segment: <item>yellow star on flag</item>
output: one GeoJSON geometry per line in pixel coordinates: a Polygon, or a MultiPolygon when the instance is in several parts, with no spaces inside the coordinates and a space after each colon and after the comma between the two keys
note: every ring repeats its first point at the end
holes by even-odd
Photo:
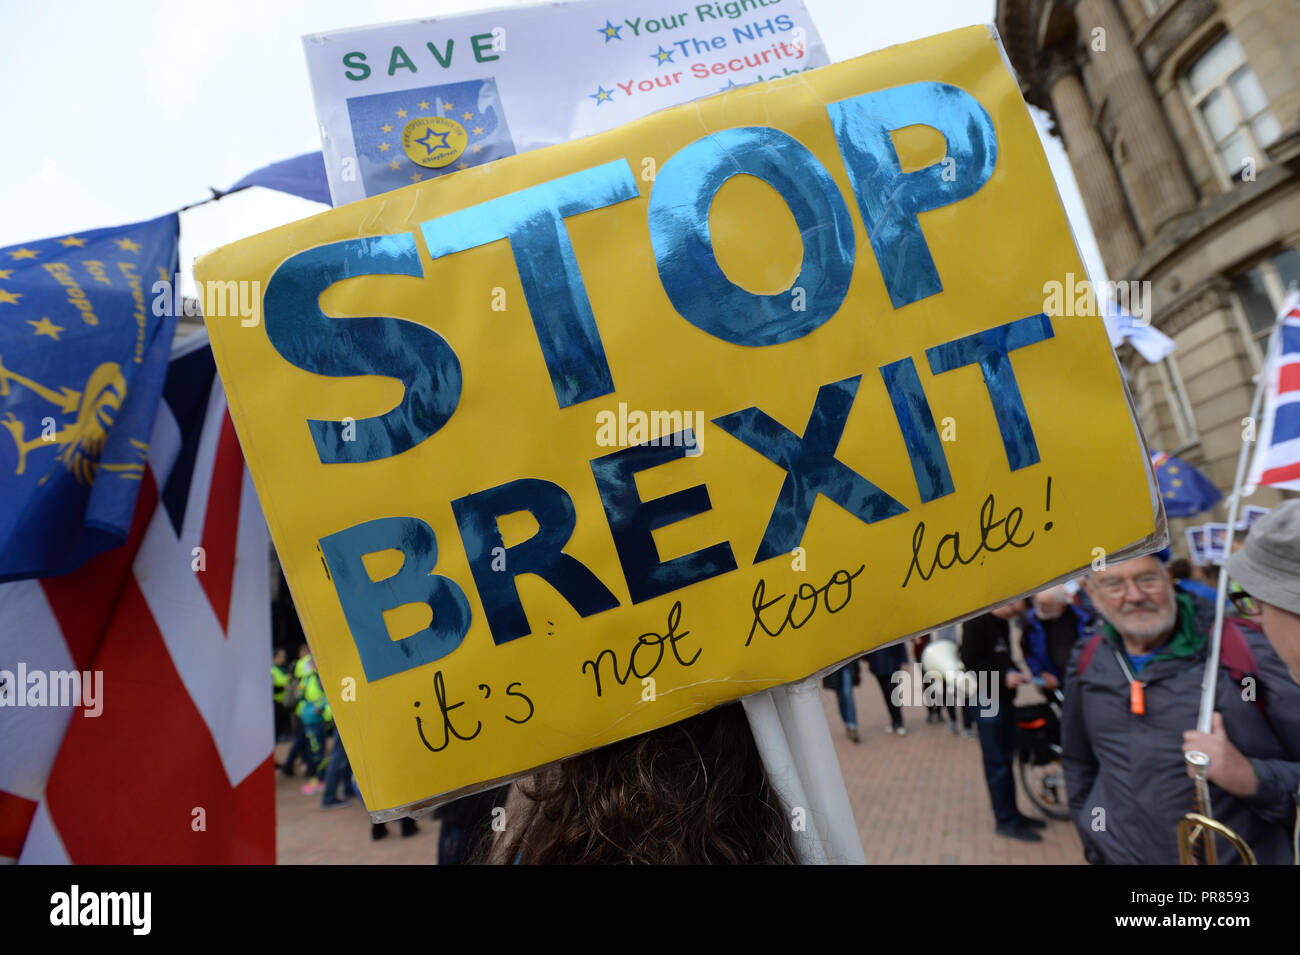
{"type": "Polygon", "coordinates": [[[423,111],[429,109],[429,103],[426,101],[421,101],[419,104],[419,109],[423,111]]]}
{"type": "Polygon", "coordinates": [[[33,259],[40,255],[38,251],[25,248],[21,248],[10,252],[9,253],[12,258],[16,260],[23,259],[33,259]]]}
{"type": "Polygon", "coordinates": [[[389,164],[390,169],[394,171],[399,170],[401,165],[400,161],[396,160],[392,160],[389,164]]]}
{"type": "Polygon", "coordinates": [[[23,293],[12,293],[2,289],[0,289],[0,304],[17,304],[23,293]]]}
{"type": "Polygon", "coordinates": [[[405,118],[407,115],[407,111],[404,109],[402,109],[397,111],[396,115],[400,118],[405,118]]]}
{"type": "Polygon", "coordinates": [[[70,236],[65,238],[58,240],[63,247],[85,247],[87,240],[74,236],[70,236]]]}
{"type": "Polygon", "coordinates": [[[10,278],[12,274],[12,270],[0,270],[0,280],[6,280],[10,278]]]}
{"type": "Polygon", "coordinates": [[[65,329],[61,326],[56,325],[47,318],[43,316],[39,321],[29,320],[26,322],[34,327],[36,336],[44,335],[51,338],[56,341],[59,341],[59,334],[65,329]]]}
{"type": "Polygon", "coordinates": [[[420,182],[423,178],[421,173],[417,172],[412,174],[410,178],[413,183],[420,182]]]}
{"type": "Polygon", "coordinates": [[[462,170],[469,168],[469,164],[463,160],[457,164],[457,168],[462,170]]]}
{"type": "Polygon", "coordinates": [[[483,129],[481,126],[477,126],[472,130],[474,136],[479,136],[483,135],[483,129]]]}
{"type": "Polygon", "coordinates": [[[121,250],[128,251],[134,253],[139,252],[142,248],[142,246],[128,238],[124,238],[115,240],[121,250]]]}
{"type": "Polygon", "coordinates": [[[443,109],[449,111],[454,110],[454,106],[451,102],[443,101],[443,109]]]}
{"type": "Polygon", "coordinates": [[[378,148],[380,152],[387,152],[390,148],[389,144],[385,143],[380,143],[378,148]]]}
{"type": "Polygon", "coordinates": [[[389,124],[384,124],[382,127],[382,132],[387,133],[392,132],[392,126],[389,124]]]}
{"type": "Polygon", "coordinates": [[[471,120],[473,117],[473,113],[469,112],[465,112],[463,115],[463,119],[467,120],[471,120]]]}
{"type": "Polygon", "coordinates": [[[471,148],[473,153],[477,153],[482,150],[482,146],[479,144],[474,144],[471,148]]]}

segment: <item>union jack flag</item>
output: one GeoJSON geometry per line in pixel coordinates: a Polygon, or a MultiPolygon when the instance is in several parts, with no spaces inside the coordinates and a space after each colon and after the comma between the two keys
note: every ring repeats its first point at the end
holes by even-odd
{"type": "Polygon", "coordinates": [[[72,574],[0,585],[0,671],[8,681],[0,724],[0,860],[40,863],[274,863],[275,826],[272,706],[269,695],[270,611],[266,529],[230,418],[205,334],[174,348],[148,451],[148,457],[127,542],[96,556],[72,574]],[[81,673],[81,700],[56,699],[52,691],[55,674],[81,673]]]}
{"type": "Polygon", "coordinates": [[[1300,491],[1300,292],[1292,292],[1284,304],[1269,339],[1268,356],[1264,371],[1266,387],[1263,410],[1258,429],[1255,453],[1243,493],[1249,495],[1258,485],[1300,491]]]}

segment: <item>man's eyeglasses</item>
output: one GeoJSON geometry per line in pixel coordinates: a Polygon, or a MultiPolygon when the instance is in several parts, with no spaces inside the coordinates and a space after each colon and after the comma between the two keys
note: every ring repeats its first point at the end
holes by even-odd
{"type": "Polygon", "coordinates": [[[1168,584],[1168,579],[1164,574],[1157,572],[1147,572],[1132,578],[1109,578],[1095,582],[1096,589],[1108,598],[1116,598],[1126,592],[1131,581],[1142,591],[1147,594],[1157,594],[1168,584]]]}
{"type": "Polygon", "coordinates": [[[1262,614],[1262,608],[1257,600],[1251,597],[1249,593],[1243,590],[1239,590],[1228,594],[1234,606],[1238,613],[1244,616],[1258,616],[1262,614]]]}

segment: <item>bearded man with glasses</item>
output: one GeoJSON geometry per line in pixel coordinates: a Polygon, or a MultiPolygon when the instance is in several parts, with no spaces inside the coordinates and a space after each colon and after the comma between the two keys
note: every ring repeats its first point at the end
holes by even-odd
{"type": "MultiPolygon", "coordinates": [[[[1212,622],[1190,596],[1176,591],[1163,563],[1153,555],[1110,565],[1091,574],[1084,586],[1104,622],[1100,633],[1075,645],[1067,673],[1062,728],[1063,761],[1071,808],[1088,862],[1118,864],[1178,864],[1177,822],[1193,806],[1193,786],[1183,755],[1190,748],[1210,755],[1209,779],[1214,816],[1245,838],[1260,863],[1286,864],[1294,861],[1289,839],[1296,811],[1293,795],[1300,784],[1300,690],[1260,631],[1239,617],[1225,623],[1212,734],[1195,732],[1212,622]]],[[[1219,859],[1224,863],[1239,861],[1235,850],[1219,839],[1219,859]]]]}

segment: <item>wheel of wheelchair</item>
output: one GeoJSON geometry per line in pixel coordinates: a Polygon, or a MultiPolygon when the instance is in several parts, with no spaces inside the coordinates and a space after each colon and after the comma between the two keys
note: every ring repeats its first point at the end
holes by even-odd
{"type": "Polygon", "coordinates": [[[1042,812],[1051,818],[1067,820],[1071,817],[1063,767],[1058,757],[1044,762],[1022,758],[1018,760],[1020,781],[1031,802],[1042,812]]]}

